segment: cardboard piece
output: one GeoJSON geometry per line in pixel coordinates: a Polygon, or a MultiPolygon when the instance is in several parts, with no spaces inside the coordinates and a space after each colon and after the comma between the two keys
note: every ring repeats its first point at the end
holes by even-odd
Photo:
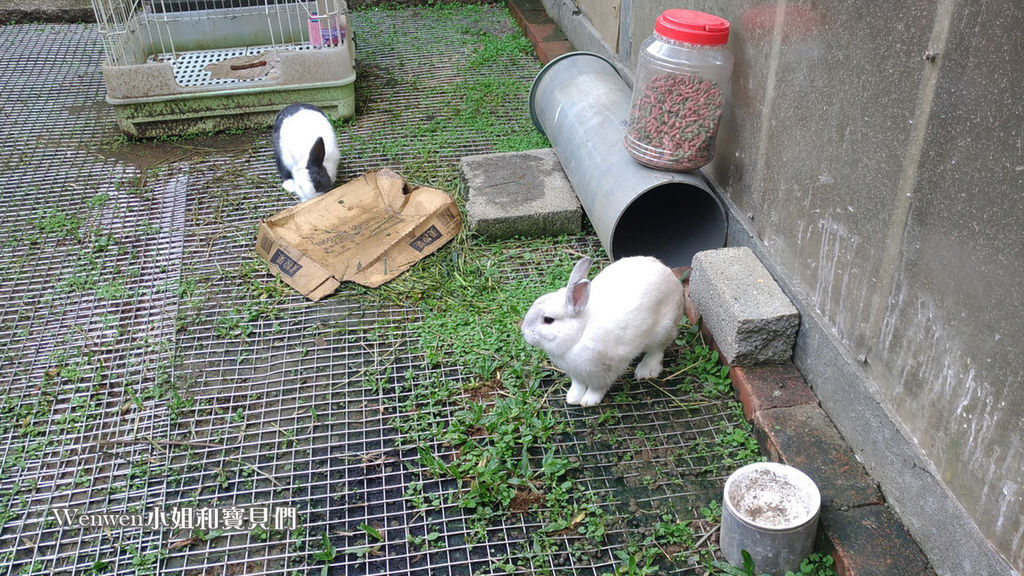
{"type": "Polygon", "coordinates": [[[287,209],[261,222],[257,239],[257,252],[268,264],[273,273],[311,300],[319,300],[333,293],[343,281],[352,281],[367,287],[377,287],[397,276],[456,236],[461,226],[461,217],[454,200],[445,192],[431,188],[410,186],[395,172],[386,169],[366,174],[315,198],[287,209]]]}

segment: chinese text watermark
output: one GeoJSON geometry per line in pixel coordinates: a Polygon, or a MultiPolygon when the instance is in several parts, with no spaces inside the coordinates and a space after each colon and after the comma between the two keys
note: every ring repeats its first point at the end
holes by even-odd
{"type": "Polygon", "coordinates": [[[100,528],[145,528],[154,530],[167,529],[245,531],[257,529],[272,530],[293,530],[297,528],[297,508],[264,506],[238,507],[174,507],[167,509],[152,507],[145,511],[136,513],[83,513],[79,510],[70,508],[55,508],[51,510],[59,527],[100,528]]]}

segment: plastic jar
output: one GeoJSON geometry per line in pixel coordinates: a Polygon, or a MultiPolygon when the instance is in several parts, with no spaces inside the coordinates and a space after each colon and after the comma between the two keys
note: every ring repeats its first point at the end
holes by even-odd
{"type": "Polygon", "coordinates": [[[671,9],[663,12],[656,21],[654,34],[642,44],[639,56],[625,141],[626,150],[640,163],[655,168],[678,171],[691,170],[704,166],[712,160],[721,112],[729,92],[729,81],[733,66],[733,57],[727,46],[730,25],[728,21],[720,17],[692,10],[671,9]]]}

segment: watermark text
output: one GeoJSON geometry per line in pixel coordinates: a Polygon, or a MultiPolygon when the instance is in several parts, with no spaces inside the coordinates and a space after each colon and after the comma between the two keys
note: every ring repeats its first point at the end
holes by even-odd
{"type": "Polygon", "coordinates": [[[241,507],[232,507],[174,507],[167,509],[155,507],[136,513],[83,512],[73,508],[55,508],[51,511],[59,527],[96,528],[144,528],[154,530],[168,529],[246,531],[257,529],[272,530],[293,530],[298,527],[297,508],[261,506],[241,507]]]}

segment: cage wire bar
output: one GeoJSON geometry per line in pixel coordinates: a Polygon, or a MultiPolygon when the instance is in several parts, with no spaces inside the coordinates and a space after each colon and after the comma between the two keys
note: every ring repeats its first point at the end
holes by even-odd
{"type": "Polygon", "coordinates": [[[92,0],[106,56],[102,65],[107,101],[114,109],[116,124],[128,135],[140,137],[167,136],[214,130],[254,128],[272,125],[275,112],[291,102],[301,101],[317,105],[334,121],[354,116],[355,47],[350,35],[347,3],[343,0],[92,0]]]}
{"type": "MultiPolygon", "coordinates": [[[[16,145],[0,167],[0,301],[0,532],[0,576],[79,574],[206,576],[318,574],[325,565],[333,576],[496,574],[497,565],[521,558],[531,535],[545,529],[535,513],[515,513],[486,524],[482,538],[470,512],[447,500],[460,489],[454,480],[431,476],[402,423],[429,410],[437,427],[451,427],[466,397],[426,398],[423,391],[442,381],[456,391],[472,387],[474,377],[452,357],[433,362],[423,355],[423,310],[408,304],[367,304],[350,291],[311,305],[295,292],[270,292],[274,281],[252,252],[256,222],[294,203],[279,186],[267,137],[226,136],[220,144],[119,142],[105,103],[100,69],[106,32],[81,24],[0,26],[0,40],[13,49],[0,57],[0,106],[13,112],[0,134],[16,145]],[[54,520],[55,509],[116,515],[185,508],[263,508],[297,511],[295,528],[272,530],[65,527],[54,520]],[[381,540],[369,543],[362,525],[376,526],[381,540]],[[336,551],[330,560],[321,542],[324,533],[336,551]],[[138,157],[153,149],[171,153],[155,158],[138,157]],[[51,131],[62,144],[32,136],[51,131]]],[[[731,453],[732,431],[742,418],[727,401],[695,402],[684,408],[657,386],[632,382],[620,384],[599,411],[564,405],[564,385],[549,382],[552,413],[577,431],[556,436],[552,450],[578,464],[578,478],[608,515],[608,534],[599,547],[576,553],[583,538],[572,530],[554,535],[555,550],[529,559],[516,572],[598,575],[614,571],[639,518],[656,520],[668,513],[686,521],[699,545],[708,547],[716,527],[696,511],[715,497],[725,478],[719,458],[731,453]]],[[[355,121],[338,130],[344,157],[339,181],[379,168],[423,162],[414,148],[440,122],[452,122],[453,98],[466,83],[516,87],[494,114],[499,119],[523,116],[530,82],[541,66],[532,55],[469,66],[481,36],[519,34],[504,9],[482,5],[455,24],[442,25],[427,11],[412,9],[352,14],[364,70],[363,107],[355,121]]],[[[461,157],[493,151],[496,135],[467,127],[429,159],[450,175],[461,157]]],[[[508,249],[499,281],[528,283],[542,276],[548,255],[508,249]]],[[[172,18],[183,7],[216,9],[213,2],[153,2],[126,7],[172,18]]],[[[601,256],[597,239],[581,238],[557,249],[601,256]]],[[[441,458],[452,458],[456,449],[432,440],[427,447],[441,458]]],[[[671,574],[701,574],[697,567],[682,565],[671,574]]]]}
{"type": "MultiPolygon", "coordinates": [[[[271,41],[262,49],[304,49],[331,45],[326,39],[336,41],[343,32],[341,17],[346,12],[345,3],[335,0],[162,0],[91,0],[109,64],[113,66],[136,65],[145,62],[172,62],[181,57],[175,43],[182,22],[259,15],[265,16],[266,35],[271,41]],[[307,36],[315,29],[321,38],[307,36]],[[309,22],[310,26],[300,28],[298,22],[309,22]]],[[[222,51],[211,56],[197,56],[204,64],[221,60],[239,54],[222,51]]],[[[240,46],[242,50],[252,47],[240,46]]]]}

